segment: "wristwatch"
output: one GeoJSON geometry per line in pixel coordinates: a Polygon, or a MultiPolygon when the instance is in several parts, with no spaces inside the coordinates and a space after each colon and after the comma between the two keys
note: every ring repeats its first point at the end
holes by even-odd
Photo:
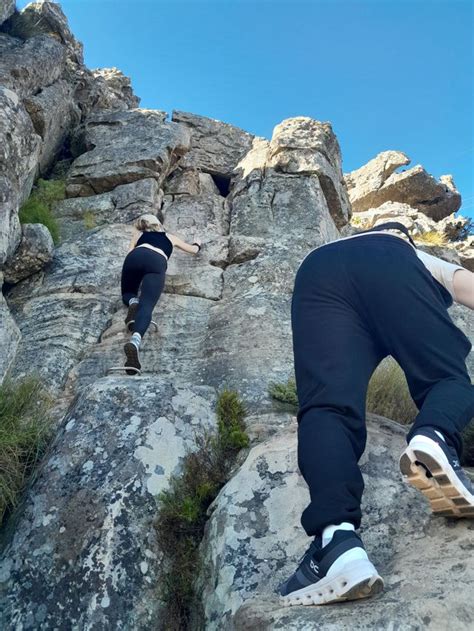
{"type": "Polygon", "coordinates": [[[198,253],[201,249],[201,245],[195,242],[193,242],[192,245],[194,245],[198,246],[198,253]]]}

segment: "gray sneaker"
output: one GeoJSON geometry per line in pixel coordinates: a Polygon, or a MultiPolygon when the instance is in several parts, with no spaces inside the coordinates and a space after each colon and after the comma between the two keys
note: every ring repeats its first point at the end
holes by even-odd
{"type": "Polygon", "coordinates": [[[428,427],[422,427],[412,438],[400,458],[400,469],[406,481],[422,492],[429,501],[433,512],[437,515],[459,518],[463,517],[474,518],[474,486],[461,466],[455,449],[443,441],[436,433],[434,428],[428,427]]]}

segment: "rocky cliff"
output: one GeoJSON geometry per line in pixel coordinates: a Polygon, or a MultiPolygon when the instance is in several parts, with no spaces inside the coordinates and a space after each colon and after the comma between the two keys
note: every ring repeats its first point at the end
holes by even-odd
{"type": "MultiPolygon", "coordinates": [[[[292,374],[289,310],[294,273],[308,249],[352,232],[355,218],[370,224],[382,217],[399,218],[416,233],[461,229],[467,220],[453,217],[461,199],[449,177],[436,181],[420,167],[397,173],[409,160],[403,153],[385,152],[357,171],[343,175],[340,149],[330,124],[300,116],[280,122],[268,141],[225,123],[194,114],[140,109],[127,79],[116,69],[91,71],[84,67],[81,44],[75,39],[58,4],[33,2],[19,14],[5,1],[0,2],[0,130],[2,145],[0,254],[7,283],[0,304],[0,378],[39,372],[55,398],[55,439],[21,505],[4,529],[0,573],[2,629],[160,629],[162,604],[156,597],[166,555],[151,525],[157,510],[156,497],[181,467],[185,454],[196,447],[194,430],[214,428],[216,394],[224,385],[237,390],[247,406],[251,444],[245,460],[211,505],[195,581],[203,604],[205,629],[445,629],[449,624],[465,630],[474,626],[470,597],[474,585],[473,524],[432,518],[423,500],[401,482],[396,462],[403,445],[403,428],[390,420],[368,414],[369,445],[361,466],[367,483],[363,532],[367,546],[388,586],[375,601],[322,608],[280,608],[274,593],[308,543],[298,519],[309,494],[296,468],[295,417],[276,408],[268,394],[268,383],[286,381],[292,374]],[[120,273],[135,218],[146,211],[157,215],[169,230],[189,240],[199,235],[204,246],[198,258],[175,252],[169,264],[166,287],[155,312],[159,332],[146,334],[142,357],[145,374],[138,378],[110,376],[107,369],[122,362],[124,308],[120,299],[120,273]],[[45,228],[19,224],[18,212],[38,177],[56,177],[59,164],[65,173],[66,198],[54,207],[62,236],[54,248],[45,228]],[[17,265],[27,252],[30,264],[18,274],[17,265]]],[[[426,249],[474,270],[473,237],[426,249]]],[[[474,340],[472,311],[456,303],[450,310],[453,320],[474,340]]],[[[474,375],[472,352],[467,364],[474,375]]]]}

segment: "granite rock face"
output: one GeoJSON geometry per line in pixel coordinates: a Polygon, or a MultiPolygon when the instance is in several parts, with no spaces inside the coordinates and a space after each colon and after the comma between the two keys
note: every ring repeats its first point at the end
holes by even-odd
{"type": "Polygon", "coordinates": [[[400,173],[394,172],[398,167],[407,165],[410,161],[408,157],[400,152],[387,151],[380,154],[366,165],[346,175],[345,178],[353,211],[357,212],[379,207],[386,202],[397,202],[407,204],[428,216],[436,221],[440,220],[456,212],[461,207],[461,197],[455,186],[452,176],[442,176],[439,181],[435,180],[422,166],[418,165],[400,173]]]}
{"type": "Polygon", "coordinates": [[[113,190],[117,185],[130,183],[145,178],[155,178],[160,186],[179,158],[189,149],[190,135],[186,128],[165,121],[165,113],[151,110],[132,110],[128,111],[110,111],[91,115],[86,119],[83,128],[79,130],[80,140],[86,151],[76,158],[68,175],[67,188],[68,197],[88,196],[113,190]]]}
{"type": "Polygon", "coordinates": [[[193,167],[218,176],[230,177],[233,170],[239,161],[248,151],[252,144],[252,135],[236,127],[223,122],[189,113],[178,111],[172,111],[172,121],[179,123],[189,129],[191,133],[191,148],[182,162],[183,167],[193,167]]]}
{"type": "Polygon", "coordinates": [[[198,428],[211,428],[214,422],[212,408],[214,393],[210,388],[190,386],[181,389],[155,377],[137,380],[115,377],[101,379],[79,397],[60,427],[53,447],[42,467],[32,494],[25,503],[21,522],[15,525],[12,542],[5,549],[0,565],[0,594],[7,594],[0,616],[3,628],[28,630],[62,628],[77,629],[156,629],[160,616],[160,604],[155,595],[161,572],[161,553],[153,526],[157,509],[155,496],[167,486],[170,475],[178,468],[185,453],[194,446],[194,431],[198,428]]]}
{"type": "Polygon", "coordinates": [[[1,24],[12,15],[15,9],[15,0],[0,0],[0,24],[1,24]]]}
{"type": "Polygon", "coordinates": [[[54,244],[50,233],[47,227],[42,224],[26,224],[22,226],[22,238],[19,247],[4,270],[4,277],[6,282],[13,284],[17,283],[43,268],[48,262],[52,260],[54,249],[54,244]]]}
{"type": "MultiPolygon", "coordinates": [[[[2,382],[15,356],[21,335],[19,330],[11,314],[6,301],[1,292],[0,295],[0,383],[2,382]]],[[[2,274],[0,272],[0,283],[3,284],[2,274]]]]}
{"type": "Polygon", "coordinates": [[[396,628],[410,630],[456,628],[467,630],[474,625],[474,616],[466,596],[474,588],[474,565],[470,562],[474,524],[469,520],[453,522],[431,515],[428,505],[420,495],[400,479],[397,460],[405,445],[403,426],[368,413],[368,447],[360,463],[366,485],[363,500],[363,518],[361,534],[371,559],[385,580],[385,592],[378,597],[359,603],[314,607],[281,607],[275,590],[293,571],[310,542],[300,524],[301,513],[309,501],[308,490],[296,466],[296,420],[292,426],[253,448],[241,468],[222,490],[209,509],[211,515],[201,547],[203,565],[199,581],[205,609],[206,629],[213,630],[310,629],[356,630],[396,628]],[[457,580],[445,581],[446,567],[439,560],[446,559],[457,580]]]}

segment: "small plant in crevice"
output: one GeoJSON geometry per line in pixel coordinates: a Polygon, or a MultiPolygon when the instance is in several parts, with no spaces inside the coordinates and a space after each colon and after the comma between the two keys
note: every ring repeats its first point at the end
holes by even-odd
{"type": "Polygon", "coordinates": [[[270,396],[277,401],[288,404],[295,408],[298,408],[298,401],[296,387],[296,383],[294,378],[289,378],[286,383],[270,382],[268,390],[270,396]]]}
{"type": "Polygon", "coordinates": [[[39,178],[29,197],[20,208],[19,215],[20,222],[23,224],[30,223],[41,223],[48,228],[55,244],[58,244],[60,239],[59,228],[56,218],[53,213],[53,207],[55,203],[65,198],[65,180],[46,180],[39,178]]]}
{"type": "Polygon", "coordinates": [[[196,450],[185,455],[181,473],[171,477],[168,488],[157,497],[159,511],[154,524],[165,559],[165,572],[159,587],[159,596],[165,606],[162,628],[168,631],[182,631],[190,629],[191,619],[195,621],[201,617],[201,605],[193,587],[199,562],[198,549],[207,519],[206,510],[227,481],[240,449],[250,445],[244,422],[246,410],[235,391],[225,389],[219,394],[216,406],[217,431],[202,431],[195,435],[196,450]]]}
{"type": "Polygon", "coordinates": [[[0,387],[0,525],[4,516],[16,506],[21,493],[33,470],[35,465],[43,454],[49,441],[51,433],[51,422],[48,416],[48,411],[52,402],[50,397],[43,387],[39,377],[27,377],[17,381],[5,380],[0,387]]]}
{"type": "Polygon", "coordinates": [[[445,246],[450,242],[446,234],[439,232],[435,230],[431,230],[426,232],[417,234],[413,236],[415,242],[422,244],[438,246],[445,246]]]}
{"type": "Polygon", "coordinates": [[[474,467],[474,420],[472,420],[470,424],[465,428],[462,435],[463,439],[463,451],[461,459],[461,464],[464,466],[474,467]]]}
{"type": "Polygon", "coordinates": [[[84,227],[88,230],[94,229],[97,225],[96,221],[96,217],[92,211],[85,211],[83,215],[83,221],[84,227]]]}

